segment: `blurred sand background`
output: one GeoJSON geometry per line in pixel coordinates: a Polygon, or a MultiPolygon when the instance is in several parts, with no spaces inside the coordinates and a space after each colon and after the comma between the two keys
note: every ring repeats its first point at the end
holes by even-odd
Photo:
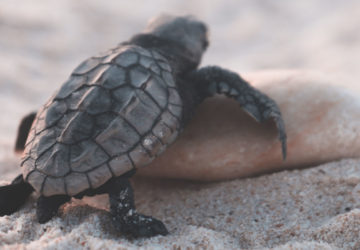
{"type": "MultiPolygon", "coordinates": [[[[193,14],[207,23],[210,29],[210,46],[203,59],[202,65],[217,64],[241,73],[261,70],[284,69],[307,69],[324,72],[358,89],[360,49],[360,2],[355,0],[340,1],[330,0],[313,1],[221,0],[207,1],[149,1],[41,0],[1,0],[0,5],[0,112],[2,116],[0,126],[0,184],[5,184],[18,173],[18,159],[12,152],[17,125],[23,115],[38,108],[65,80],[74,67],[89,56],[113,46],[143,29],[150,18],[161,13],[182,14],[193,14]]],[[[42,248],[115,248],[122,249],[142,246],[146,248],[191,248],[236,249],[240,248],[313,249],[360,249],[360,210],[356,209],[358,203],[360,172],[357,168],[359,162],[355,160],[345,160],[309,170],[285,172],[253,179],[237,180],[215,184],[162,183],[140,180],[135,183],[137,202],[140,210],[163,219],[170,229],[172,236],[143,240],[129,241],[111,231],[109,218],[103,210],[88,207],[81,202],[65,207],[62,215],[46,225],[34,225],[34,199],[21,211],[14,215],[0,218],[0,247],[37,249],[42,248]],[[325,175],[319,177],[316,170],[325,175]]],[[[99,208],[106,208],[106,199],[100,196],[100,202],[88,201],[99,208]]]]}

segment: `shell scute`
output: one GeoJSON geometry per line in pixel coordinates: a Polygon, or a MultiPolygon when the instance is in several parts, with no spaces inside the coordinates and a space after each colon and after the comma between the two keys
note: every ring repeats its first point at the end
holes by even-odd
{"type": "Polygon", "coordinates": [[[59,101],[55,100],[50,106],[47,111],[47,113],[45,117],[45,126],[48,127],[52,126],[59,120],[60,120],[67,110],[67,106],[65,102],[63,101],[59,101]]]}
{"type": "Polygon", "coordinates": [[[103,86],[108,89],[112,89],[117,88],[125,84],[126,82],[126,71],[123,69],[115,65],[113,65],[103,74],[102,79],[102,86],[103,86]]]}
{"type": "Polygon", "coordinates": [[[140,168],[145,166],[151,162],[154,158],[153,156],[149,154],[145,148],[140,144],[136,147],[129,153],[130,157],[134,163],[136,168],[140,168]]]}
{"type": "Polygon", "coordinates": [[[126,108],[124,115],[125,119],[142,135],[146,134],[146,133],[150,132],[152,126],[153,126],[154,122],[160,113],[160,109],[156,105],[151,99],[145,95],[143,91],[137,91],[137,96],[132,99],[126,108]]]}
{"type": "Polygon", "coordinates": [[[113,104],[113,111],[119,113],[127,107],[133,98],[135,98],[135,93],[133,88],[129,86],[125,86],[112,91],[112,96],[115,101],[113,104]]]}
{"type": "Polygon", "coordinates": [[[152,96],[152,97],[157,103],[161,108],[165,108],[168,102],[168,96],[166,88],[160,84],[159,83],[154,77],[153,79],[149,80],[144,90],[152,96]]]}
{"type": "Polygon", "coordinates": [[[131,83],[134,87],[139,88],[146,83],[149,79],[151,75],[151,73],[145,68],[140,66],[136,66],[130,70],[130,79],[131,83]]]}
{"type": "Polygon", "coordinates": [[[111,169],[112,172],[117,176],[119,176],[124,173],[129,171],[134,168],[130,159],[127,155],[128,154],[124,154],[119,156],[114,157],[109,161],[109,165],[111,169]],[[120,166],[122,167],[119,167],[120,166]]]}
{"type": "Polygon", "coordinates": [[[108,71],[111,66],[109,65],[100,65],[86,75],[87,77],[86,85],[93,85],[98,83],[104,74],[104,73],[108,71]]]}
{"type": "Polygon", "coordinates": [[[72,144],[82,140],[89,139],[92,135],[94,124],[92,117],[88,114],[84,112],[76,112],[68,121],[65,126],[58,138],[59,141],[66,144],[72,144]]]}
{"type": "Polygon", "coordinates": [[[61,193],[65,193],[65,186],[64,179],[62,178],[56,178],[48,176],[44,182],[43,191],[44,196],[50,196],[55,195],[61,193]]]}
{"type": "Polygon", "coordinates": [[[41,191],[44,180],[45,182],[46,175],[35,170],[33,171],[32,171],[27,175],[26,180],[33,186],[35,190],[37,190],[41,191]]]}
{"type": "Polygon", "coordinates": [[[86,85],[83,85],[78,89],[71,93],[64,101],[66,103],[68,110],[77,110],[79,103],[84,95],[91,87],[86,85]]]}
{"type": "Polygon", "coordinates": [[[112,156],[115,156],[120,154],[125,153],[139,141],[140,137],[136,130],[124,119],[120,116],[110,122],[109,126],[100,133],[95,139],[96,143],[102,146],[106,152],[112,156]]]}
{"type": "Polygon", "coordinates": [[[155,135],[151,134],[147,136],[142,140],[142,145],[147,151],[151,153],[152,156],[156,156],[159,152],[161,149],[163,145],[161,142],[155,135]]]}
{"type": "Polygon", "coordinates": [[[71,196],[73,196],[91,187],[87,176],[85,173],[78,173],[72,172],[72,173],[68,175],[65,177],[66,193],[71,196]]]}
{"type": "Polygon", "coordinates": [[[89,178],[91,185],[92,188],[96,188],[102,185],[113,176],[110,170],[106,164],[103,165],[95,169],[88,173],[89,178]]]}
{"type": "Polygon", "coordinates": [[[63,99],[67,97],[73,93],[76,90],[82,86],[86,83],[86,78],[83,76],[71,76],[62,86],[56,96],[55,99],[63,99]]]}
{"type": "Polygon", "coordinates": [[[36,141],[34,142],[38,145],[36,148],[36,153],[37,155],[41,155],[50,148],[56,143],[56,134],[54,130],[53,130],[47,129],[49,130],[44,130],[40,135],[36,137],[36,141]]]}
{"type": "Polygon", "coordinates": [[[107,162],[108,156],[104,150],[102,149],[95,143],[91,140],[86,140],[70,146],[70,166],[72,171],[77,172],[86,172],[91,170],[94,168],[107,162]]]}
{"type": "Polygon", "coordinates": [[[95,115],[98,114],[103,113],[109,110],[111,105],[111,99],[109,93],[105,90],[99,87],[93,87],[88,90],[83,96],[79,102],[77,108],[78,110],[82,110],[86,112],[91,115],[95,115]]]}
{"type": "Polygon", "coordinates": [[[124,67],[128,67],[137,63],[139,58],[139,55],[131,50],[125,50],[125,51],[119,54],[114,61],[114,63],[120,66],[124,67]]]}
{"type": "Polygon", "coordinates": [[[149,69],[152,64],[156,64],[155,63],[154,59],[153,59],[149,57],[142,56],[140,59],[140,65],[141,65],[146,68],[149,69]]]}
{"type": "Polygon", "coordinates": [[[90,58],[84,61],[73,71],[72,75],[82,75],[89,72],[90,71],[94,69],[98,66],[99,66],[102,61],[100,58],[90,58]]]}
{"type": "Polygon", "coordinates": [[[38,170],[44,174],[55,177],[62,177],[69,173],[70,173],[70,167],[68,163],[69,153],[69,149],[70,148],[65,145],[60,144],[56,144],[50,148],[52,149],[48,150],[37,158],[35,163],[37,171],[38,170]]]}

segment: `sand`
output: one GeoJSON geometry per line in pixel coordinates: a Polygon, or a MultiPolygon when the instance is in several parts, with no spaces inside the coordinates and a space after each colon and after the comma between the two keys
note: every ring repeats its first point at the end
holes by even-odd
{"type": "MultiPolygon", "coordinates": [[[[47,0],[32,1],[24,0],[3,0],[0,4],[0,112],[2,116],[0,127],[0,185],[6,184],[19,173],[17,156],[12,152],[17,123],[24,114],[38,108],[67,77],[69,73],[80,61],[93,54],[113,46],[143,28],[149,18],[161,12],[195,14],[210,25],[212,44],[204,58],[203,64],[218,64],[238,72],[274,69],[309,69],[329,74],[335,80],[356,86],[360,75],[358,68],[360,49],[359,22],[360,3],[354,0],[344,1],[301,1],[295,3],[287,1],[196,1],[166,1],[146,2],[135,0],[121,4],[114,0],[109,0],[105,3],[93,0],[65,1],[47,0]]],[[[307,169],[281,172],[248,179],[239,179],[209,184],[164,180],[134,179],[134,185],[138,210],[163,220],[170,232],[170,236],[147,239],[129,240],[113,231],[107,211],[107,199],[103,196],[73,202],[62,208],[58,216],[42,226],[35,222],[35,196],[19,211],[10,216],[0,217],[0,249],[135,249],[139,247],[149,249],[360,249],[360,185],[359,159],[344,159],[307,169]]]]}
{"type": "Polygon", "coordinates": [[[13,215],[0,218],[0,243],[6,249],[15,249],[19,248],[36,249],[40,247],[47,249],[71,249],[84,247],[98,249],[117,249],[142,247],[152,249],[156,248],[185,249],[267,249],[322,249],[359,249],[360,221],[360,177],[359,160],[342,160],[306,170],[285,171],[252,179],[243,179],[209,184],[177,181],[134,179],[134,185],[138,211],[155,216],[166,224],[170,232],[169,236],[161,236],[150,239],[129,240],[118,234],[112,228],[108,209],[107,196],[101,196],[77,200],[64,206],[56,217],[48,223],[41,225],[35,222],[35,200],[33,196],[25,207],[13,215]]]}

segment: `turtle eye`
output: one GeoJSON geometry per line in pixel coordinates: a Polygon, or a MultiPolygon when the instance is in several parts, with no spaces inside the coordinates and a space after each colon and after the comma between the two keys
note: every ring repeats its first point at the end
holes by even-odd
{"type": "Polygon", "coordinates": [[[202,44],[203,49],[206,50],[209,45],[209,44],[208,40],[204,40],[202,44]]]}
{"type": "Polygon", "coordinates": [[[205,24],[201,23],[200,22],[200,27],[203,32],[206,33],[208,30],[207,26],[205,24]]]}

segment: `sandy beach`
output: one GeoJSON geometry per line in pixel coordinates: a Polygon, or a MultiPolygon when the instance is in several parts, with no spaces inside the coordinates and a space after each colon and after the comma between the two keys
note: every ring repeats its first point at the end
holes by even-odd
{"type": "MultiPolygon", "coordinates": [[[[308,70],[319,72],[332,78],[334,82],[348,87],[356,94],[360,94],[358,83],[360,76],[359,66],[360,52],[359,17],[360,3],[354,0],[344,1],[301,1],[294,3],[283,1],[200,1],[191,2],[162,0],[149,2],[137,0],[122,3],[114,0],[103,2],[93,0],[65,1],[45,0],[34,1],[20,0],[3,0],[0,4],[0,110],[2,116],[0,124],[0,185],[8,184],[19,172],[19,156],[13,152],[17,126],[22,116],[39,108],[66,79],[74,67],[87,57],[112,47],[143,29],[150,18],[161,13],[181,14],[192,14],[207,23],[210,29],[210,46],[203,59],[202,65],[219,65],[240,73],[255,74],[260,71],[277,70],[308,70]]],[[[133,179],[137,207],[140,212],[159,218],[167,225],[171,235],[144,239],[128,239],[116,233],[111,225],[107,197],[103,196],[74,200],[60,209],[60,214],[46,224],[38,224],[35,217],[36,195],[32,195],[24,207],[13,215],[0,217],[0,249],[127,249],[238,249],[360,249],[360,159],[347,159],[320,164],[312,164],[305,169],[287,170],[255,177],[205,183],[190,181],[137,177],[133,179]]]]}

